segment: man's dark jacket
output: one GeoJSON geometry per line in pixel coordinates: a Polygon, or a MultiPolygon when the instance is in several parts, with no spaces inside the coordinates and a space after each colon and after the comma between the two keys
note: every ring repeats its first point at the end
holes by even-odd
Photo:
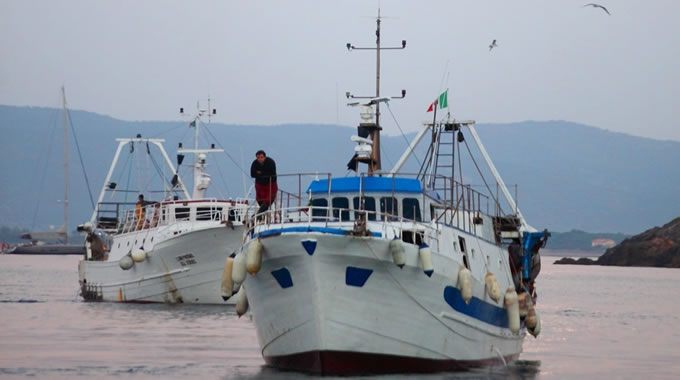
{"type": "Polygon", "coordinates": [[[265,157],[263,164],[261,164],[256,160],[254,160],[251,166],[251,177],[255,178],[256,184],[265,185],[272,183],[276,183],[276,165],[274,160],[269,157],[265,157]],[[258,169],[262,173],[257,174],[258,169]]]}

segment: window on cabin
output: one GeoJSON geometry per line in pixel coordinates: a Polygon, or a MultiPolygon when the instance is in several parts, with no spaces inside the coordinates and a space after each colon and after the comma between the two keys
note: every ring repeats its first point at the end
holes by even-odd
{"type": "Polygon", "coordinates": [[[179,208],[175,208],[175,219],[176,221],[189,220],[190,218],[190,208],[188,207],[177,207],[179,208]]]}
{"type": "Polygon", "coordinates": [[[410,220],[421,221],[421,215],[419,203],[418,199],[414,198],[404,198],[402,202],[402,213],[404,218],[410,220]]]}
{"type": "Polygon", "coordinates": [[[312,216],[317,218],[317,220],[322,220],[327,217],[327,211],[328,203],[327,199],[323,198],[311,199],[312,212],[312,216]]]}
{"type": "MultiPolygon", "coordinates": [[[[376,221],[376,213],[375,215],[376,210],[375,199],[372,197],[353,197],[353,205],[355,210],[362,210],[362,209],[366,212],[368,221],[376,221]],[[363,208],[360,202],[363,201],[363,208]]],[[[355,220],[359,220],[361,211],[355,211],[355,220]]]]}
{"type": "Polygon", "coordinates": [[[381,197],[380,200],[380,211],[384,220],[398,220],[398,203],[395,197],[381,197]]]}
{"type": "Polygon", "coordinates": [[[333,217],[342,221],[349,221],[349,203],[348,198],[344,197],[336,197],[332,199],[333,217]]]}

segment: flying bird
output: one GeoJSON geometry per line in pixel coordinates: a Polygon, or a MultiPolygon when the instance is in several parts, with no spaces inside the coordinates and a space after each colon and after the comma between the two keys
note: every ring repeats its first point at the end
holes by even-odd
{"type": "Polygon", "coordinates": [[[493,48],[499,46],[496,43],[496,42],[495,38],[489,46],[489,50],[490,52],[493,48]]]}
{"type": "Polygon", "coordinates": [[[603,6],[598,4],[592,3],[588,3],[590,4],[585,4],[583,7],[591,6],[595,8],[600,8],[606,12],[607,14],[611,16],[610,12],[603,6]]]}

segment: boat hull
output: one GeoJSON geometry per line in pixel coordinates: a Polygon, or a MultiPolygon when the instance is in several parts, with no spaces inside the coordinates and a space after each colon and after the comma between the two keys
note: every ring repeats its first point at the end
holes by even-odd
{"type": "Polygon", "coordinates": [[[180,303],[217,304],[234,303],[233,297],[226,301],[222,298],[220,289],[222,273],[226,258],[240,247],[243,234],[243,226],[237,226],[233,229],[222,226],[188,232],[158,243],[151,250],[144,261],[136,263],[128,270],[121,269],[119,261],[80,261],[79,268],[81,294],[86,301],[102,301],[144,303],[180,303]]]}
{"type": "Polygon", "coordinates": [[[434,272],[430,277],[425,274],[418,258],[418,246],[405,243],[406,265],[401,269],[392,262],[388,239],[376,237],[353,237],[339,234],[309,233],[274,234],[260,240],[264,248],[262,268],[255,276],[248,276],[245,283],[263,357],[268,364],[279,368],[321,373],[347,374],[366,373],[429,372],[454,370],[498,363],[518,357],[522,349],[524,329],[515,335],[508,329],[505,309],[485,294],[483,280],[473,280],[473,297],[469,304],[465,303],[456,287],[458,271],[461,265],[455,258],[433,253],[434,272]]]}
{"type": "Polygon", "coordinates": [[[81,244],[79,245],[53,244],[46,244],[44,245],[28,245],[18,246],[6,253],[10,254],[33,255],[85,255],[85,246],[81,244]]]}

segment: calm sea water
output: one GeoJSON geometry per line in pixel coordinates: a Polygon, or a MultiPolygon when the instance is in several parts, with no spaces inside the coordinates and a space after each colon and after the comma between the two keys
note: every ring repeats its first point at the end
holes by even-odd
{"type": "MultiPolygon", "coordinates": [[[[312,376],[265,367],[258,348],[254,328],[249,317],[238,318],[232,306],[149,305],[84,303],[77,296],[77,257],[0,255],[0,378],[41,378],[58,379],[117,378],[157,379],[178,378],[229,379],[314,378],[312,376]]],[[[370,379],[416,378],[437,379],[574,379],[680,379],[680,269],[628,268],[553,265],[554,257],[543,257],[543,271],[538,282],[538,307],[542,321],[542,331],[537,340],[528,335],[520,360],[507,366],[461,373],[445,373],[426,376],[375,376],[370,379]]]]}

